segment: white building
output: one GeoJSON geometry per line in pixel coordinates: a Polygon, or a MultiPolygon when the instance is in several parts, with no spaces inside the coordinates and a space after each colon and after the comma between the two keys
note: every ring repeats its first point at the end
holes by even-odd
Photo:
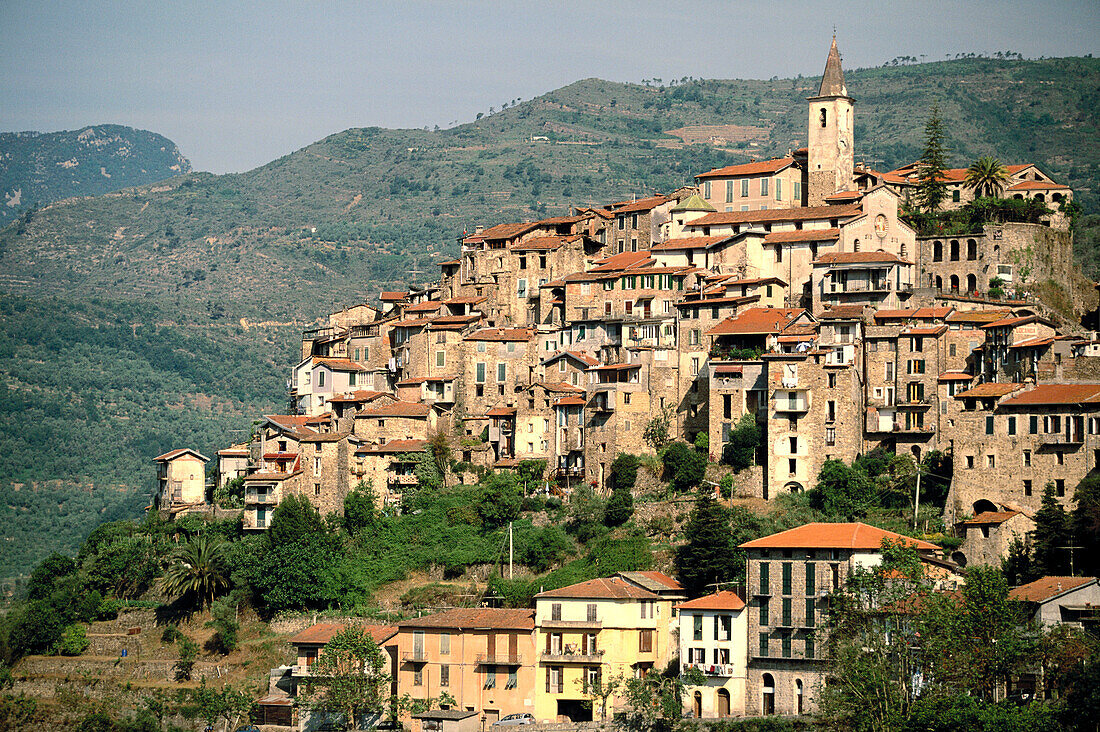
{"type": "Polygon", "coordinates": [[[694,667],[707,677],[705,686],[686,686],[684,703],[696,719],[744,715],[747,677],[747,620],[744,601],[733,591],[722,591],[678,605],[680,655],[683,671],[694,667]]]}

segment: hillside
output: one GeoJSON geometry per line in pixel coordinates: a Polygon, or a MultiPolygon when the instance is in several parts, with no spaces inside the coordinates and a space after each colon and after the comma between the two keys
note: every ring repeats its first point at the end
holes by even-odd
{"type": "Polygon", "coordinates": [[[45,133],[35,132],[0,133],[0,190],[4,196],[4,206],[0,207],[0,224],[10,222],[27,208],[77,196],[95,196],[124,188],[152,183],[190,172],[191,166],[174,143],[161,135],[120,125],[95,125],[78,130],[45,133]]]}
{"type": "MultiPolygon", "coordinates": [[[[462,229],[563,211],[570,203],[606,202],[690,183],[693,175],[715,166],[778,154],[804,143],[805,97],[816,91],[816,78],[763,81],[690,81],[662,87],[585,80],[447,131],[356,129],[344,131],[247,173],[219,176],[197,173],[96,197],[67,200],[26,212],[0,233],[0,288],[7,332],[0,353],[0,415],[6,421],[0,451],[9,462],[0,473],[0,511],[5,519],[2,576],[21,571],[53,549],[73,550],[83,533],[108,516],[133,515],[143,504],[154,474],[148,460],[167,445],[190,445],[204,451],[237,438],[259,411],[279,409],[298,331],[327,311],[435,274],[434,261],[454,256],[462,229]],[[241,319],[276,323],[260,329],[241,327],[241,319]]],[[[1021,61],[973,59],[848,72],[848,88],[857,101],[857,158],[888,169],[918,156],[924,118],[938,98],[958,165],[990,152],[1007,161],[1031,161],[1074,186],[1086,210],[1097,210],[1100,178],[1100,59],[1021,61]]]]}

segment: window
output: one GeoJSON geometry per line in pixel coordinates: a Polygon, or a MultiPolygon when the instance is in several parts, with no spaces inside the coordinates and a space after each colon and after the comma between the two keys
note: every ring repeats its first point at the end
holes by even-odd
{"type": "Polygon", "coordinates": [[[827,446],[835,446],[836,442],[836,431],[835,427],[826,427],[825,432],[825,438],[827,446]]]}
{"type": "Polygon", "coordinates": [[[319,475],[321,472],[321,457],[314,457],[313,471],[315,475],[319,475]]]}
{"type": "Polygon", "coordinates": [[[801,181],[793,181],[793,193],[792,200],[797,203],[801,200],[801,181]]]}
{"type": "Polygon", "coordinates": [[[760,594],[765,595],[770,595],[770,571],[769,564],[765,562],[760,564],[759,574],[760,590],[760,594]]]}
{"type": "Polygon", "coordinates": [[[440,686],[445,687],[449,686],[449,665],[443,663],[440,667],[440,675],[439,680],[440,686]]]}
{"type": "Polygon", "coordinates": [[[786,595],[790,595],[792,591],[792,565],[789,561],[782,564],[782,594],[786,595]]]}
{"type": "Polygon", "coordinates": [[[973,455],[966,455],[966,465],[967,469],[974,469],[975,460],[973,455]]]}
{"type": "Polygon", "coordinates": [[[749,197],[749,179],[741,179],[741,189],[740,193],[741,197],[749,197]]]}
{"type": "Polygon", "coordinates": [[[326,371],[318,371],[317,387],[321,388],[325,386],[325,381],[326,371]]]}
{"type": "Polygon", "coordinates": [[[816,623],[816,604],[815,599],[811,597],[806,599],[805,604],[805,627],[814,627],[816,623]]]}
{"type": "Polygon", "coordinates": [[[766,628],[769,624],[769,601],[765,598],[761,598],[759,608],[759,625],[766,628]]]}
{"type": "Polygon", "coordinates": [[[517,280],[517,297],[522,298],[527,298],[527,279],[523,278],[517,280]]]}
{"type": "Polygon", "coordinates": [[[1031,415],[1029,418],[1029,433],[1035,435],[1033,434],[1038,434],[1038,415],[1031,415]]]}
{"type": "Polygon", "coordinates": [[[791,634],[787,633],[781,637],[782,647],[782,656],[785,658],[791,658],[792,649],[791,634]]]}
{"type": "Polygon", "coordinates": [[[639,630],[639,653],[651,653],[653,649],[652,647],[653,631],[648,629],[639,630]]]}
{"type": "Polygon", "coordinates": [[[712,185],[710,180],[704,182],[704,198],[709,199],[712,195],[712,185]]]}
{"type": "Polygon", "coordinates": [[[1028,479],[1023,480],[1024,496],[1032,496],[1032,480],[1028,479]]]}
{"type": "Polygon", "coordinates": [[[357,374],[356,372],[350,372],[348,376],[348,380],[349,386],[357,386],[356,382],[357,374]]]}
{"type": "Polygon", "coordinates": [[[1055,479],[1055,492],[1057,497],[1065,497],[1065,479],[1055,479]]]}
{"type": "Polygon", "coordinates": [[[782,625],[789,628],[792,624],[792,602],[791,598],[782,598],[782,625]]]}
{"type": "Polygon", "coordinates": [[[597,619],[597,605],[594,603],[590,603],[586,605],[586,619],[590,622],[595,622],[597,619]]]}
{"type": "Polygon", "coordinates": [[[990,415],[985,418],[985,432],[988,436],[994,434],[994,416],[990,415]]]}
{"type": "Polygon", "coordinates": [[[502,382],[506,381],[506,377],[507,365],[503,363],[498,363],[497,368],[497,381],[502,382]]]}
{"type": "Polygon", "coordinates": [[[769,652],[769,638],[768,633],[762,631],[759,635],[759,655],[762,657],[767,657],[769,652]]]}
{"type": "Polygon", "coordinates": [[[1007,431],[1008,435],[1016,435],[1016,416],[1009,416],[1007,419],[1007,431]]]}
{"type": "Polygon", "coordinates": [[[987,454],[987,467],[991,469],[995,467],[995,454],[987,454]]]}
{"type": "Polygon", "coordinates": [[[417,668],[413,673],[413,686],[422,686],[423,682],[423,673],[422,668],[417,668]]]}
{"type": "Polygon", "coordinates": [[[1030,467],[1032,463],[1032,454],[1031,450],[1024,450],[1022,459],[1024,467],[1030,467]]]}
{"type": "Polygon", "coordinates": [[[484,383],[486,380],[486,362],[477,362],[475,365],[475,381],[479,383],[484,383]]]}
{"type": "Polygon", "coordinates": [[[956,357],[956,346],[955,342],[948,345],[948,352],[950,357],[956,357]]]}
{"type": "Polygon", "coordinates": [[[768,196],[769,192],[769,178],[760,178],[760,196],[764,197],[768,196]]]}
{"type": "Polygon", "coordinates": [[[827,376],[827,383],[829,388],[836,388],[836,374],[831,372],[827,376]]]}
{"type": "Polygon", "coordinates": [[[553,603],[551,606],[551,619],[557,621],[561,620],[561,611],[562,607],[560,603],[553,603]]]}
{"type": "Polygon", "coordinates": [[[776,200],[782,200],[782,185],[783,181],[780,177],[775,180],[775,196],[776,200]]]}
{"type": "Polygon", "coordinates": [[[436,355],[436,367],[445,367],[446,358],[445,351],[437,351],[435,355],[436,355]]]}
{"type": "Polygon", "coordinates": [[[733,201],[734,183],[733,179],[726,182],[726,197],[725,199],[727,203],[733,201]]]}
{"type": "Polygon", "coordinates": [[[704,617],[700,614],[695,614],[693,617],[693,640],[703,640],[703,623],[704,617]]]}
{"type": "Polygon", "coordinates": [[[805,641],[805,652],[804,654],[806,658],[815,658],[815,641],[813,635],[811,634],[806,636],[805,641]]]}
{"type": "Polygon", "coordinates": [[[450,633],[445,632],[440,634],[440,655],[449,655],[450,651],[450,633]]]}

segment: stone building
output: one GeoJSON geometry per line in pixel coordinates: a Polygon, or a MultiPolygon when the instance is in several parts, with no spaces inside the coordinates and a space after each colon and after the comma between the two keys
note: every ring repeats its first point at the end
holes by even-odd
{"type": "Polygon", "coordinates": [[[695,176],[702,200],[713,210],[726,212],[791,208],[805,205],[803,198],[803,182],[805,171],[797,165],[794,157],[784,157],[770,160],[727,166],[709,171],[695,176]]]}
{"type": "Polygon", "coordinates": [[[963,540],[957,551],[952,554],[952,560],[961,566],[982,565],[1000,567],[1002,559],[1006,556],[1014,540],[1018,539],[1030,547],[1030,535],[1036,526],[1031,517],[1019,511],[1008,509],[993,511],[985,511],[961,522],[957,529],[963,540]]]}
{"type": "Polygon", "coordinates": [[[825,203],[825,199],[839,192],[854,190],[854,125],[853,112],[855,100],[848,96],[839,54],[834,36],[827,59],[818,94],[808,99],[808,154],[809,164],[806,187],[806,206],[819,206],[825,203]]]}
{"type": "Polygon", "coordinates": [[[205,485],[205,466],[209,459],[193,449],[185,448],[171,451],[158,456],[153,460],[157,465],[157,489],[153,505],[163,511],[177,511],[186,507],[204,504],[206,500],[205,485]]]}

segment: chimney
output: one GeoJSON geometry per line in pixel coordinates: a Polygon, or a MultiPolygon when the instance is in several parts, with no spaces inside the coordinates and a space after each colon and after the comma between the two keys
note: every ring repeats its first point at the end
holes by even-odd
{"type": "Polygon", "coordinates": [[[484,230],[484,226],[482,225],[476,225],[474,233],[477,234],[481,234],[484,230]]]}

